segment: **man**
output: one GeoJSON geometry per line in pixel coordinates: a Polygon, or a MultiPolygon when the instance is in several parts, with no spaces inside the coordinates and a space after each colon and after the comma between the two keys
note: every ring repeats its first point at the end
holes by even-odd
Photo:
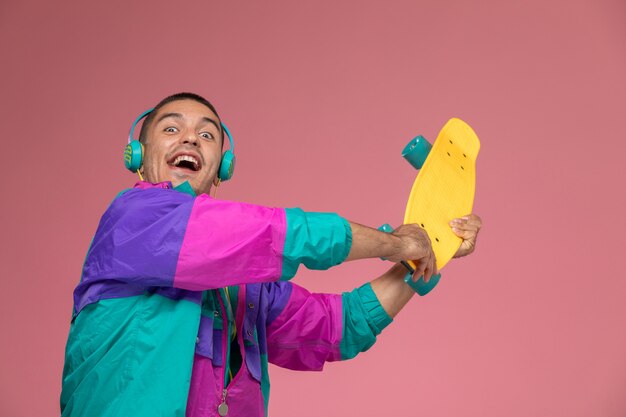
{"type": "MultiPolygon", "coordinates": [[[[427,233],[416,225],[403,225],[390,235],[350,222],[333,213],[307,213],[297,209],[278,209],[218,200],[210,197],[211,188],[218,185],[225,130],[212,104],[196,94],[182,93],[163,99],[149,115],[142,126],[140,138],[146,150],[140,172],[144,180],[119,195],[103,215],[85,261],[81,280],[74,293],[75,308],[66,351],[61,402],[62,416],[266,416],[269,396],[268,362],[287,368],[301,370],[321,370],[325,362],[351,358],[373,345],[377,336],[414,294],[404,282],[405,268],[398,264],[380,277],[346,294],[313,294],[290,282],[300,264],[313,269],[325,269],[350,260],[384,257],[393,261],[414,260],[417,265],[414,280],[423,275],[426,281],[438,270],[427,233]]],[[[456,257],[472,253],[482,221],[471,214],[451,224],[464,241],[456,257]]]]}

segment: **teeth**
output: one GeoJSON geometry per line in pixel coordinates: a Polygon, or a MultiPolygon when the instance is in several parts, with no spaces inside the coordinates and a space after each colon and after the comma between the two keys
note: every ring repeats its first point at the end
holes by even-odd
{"type": "Polygon", "coordinates": [[[194,164],[194,169],[198,169],[199,164],[197,160],[193,157],[188,155],[180,155],[182,156],[178,156],[173,162],[173,165],[177,166],[178,165],[179,165],[181,161],[186,161],[190,162],[194,164]]]}

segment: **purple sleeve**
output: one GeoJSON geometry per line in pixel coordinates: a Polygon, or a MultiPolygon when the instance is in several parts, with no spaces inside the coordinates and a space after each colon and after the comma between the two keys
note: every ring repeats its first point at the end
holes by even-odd
{"type": "Polygon", "coordinates": [[[114,201],[103,216],[86,258],[80,286],[86,288],[113,281],[141,287],[148,286],[167,286],[190,290],[201,290],[245,283],[276,281],[282,276],[282,257],[286,224],[284,210],[247,204],[216,200],[204,194],[196,198],[174,190],[152,188],[129,190],[114,201]]]}
{"type": "Polygon", "coordinates": [[[289,298],[280,312],[269,324],[267,328],[267,339],[268,361],[282,367],[297,370],[321,370],[325,362],[341,360],[340,344],[342,336],[342,296],[335,294],[324,294],[312,293],[297,285],[290,283],[291,287],[289,298]]]}

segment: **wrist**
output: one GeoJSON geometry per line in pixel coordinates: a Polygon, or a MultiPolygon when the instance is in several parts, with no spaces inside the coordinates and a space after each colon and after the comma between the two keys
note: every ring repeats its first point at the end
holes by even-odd
{"type": "Polygon", "coordinates": [[[387,244],[385,248],[388,254],[384,257],[391,261],[397,262],[405,260],[405,245],[402,237],[391,233],[386,235],[389,237],[387,244]]]}
{"type": "Polygon", "coordinates": [[[393,319],[399,312],[410,300],[416,292],[408,286],[404,281],[407,271],[401,264],[395,264],[384,274],[371,282],[371,287],[385,311],[393,319]]]}

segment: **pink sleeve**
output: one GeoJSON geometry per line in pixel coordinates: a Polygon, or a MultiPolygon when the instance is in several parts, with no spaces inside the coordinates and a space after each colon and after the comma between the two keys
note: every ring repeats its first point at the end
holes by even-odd
{"type": "Polygon", "coordinates": [[[279,316],[267,327],[268,361],[282,367],[297,370],[321,370],[326,361],[336,361],[341,359],[340,344],[342,336],[342,296],[337,294],[313,294],[299,286],[291,283],[293,287],[289,299],[279,316]]]}
{"type": "Polygon", "coordinates": [[[174,282],[175,287],[192,290],[202,290],[239,284],[275,281],[281,279],[282,269],[282,255],[286,231],[285,209],[271,208],[249,204],[217,200],[203,194],[195,199],[186,228],[176,267],[174,282]]]}

